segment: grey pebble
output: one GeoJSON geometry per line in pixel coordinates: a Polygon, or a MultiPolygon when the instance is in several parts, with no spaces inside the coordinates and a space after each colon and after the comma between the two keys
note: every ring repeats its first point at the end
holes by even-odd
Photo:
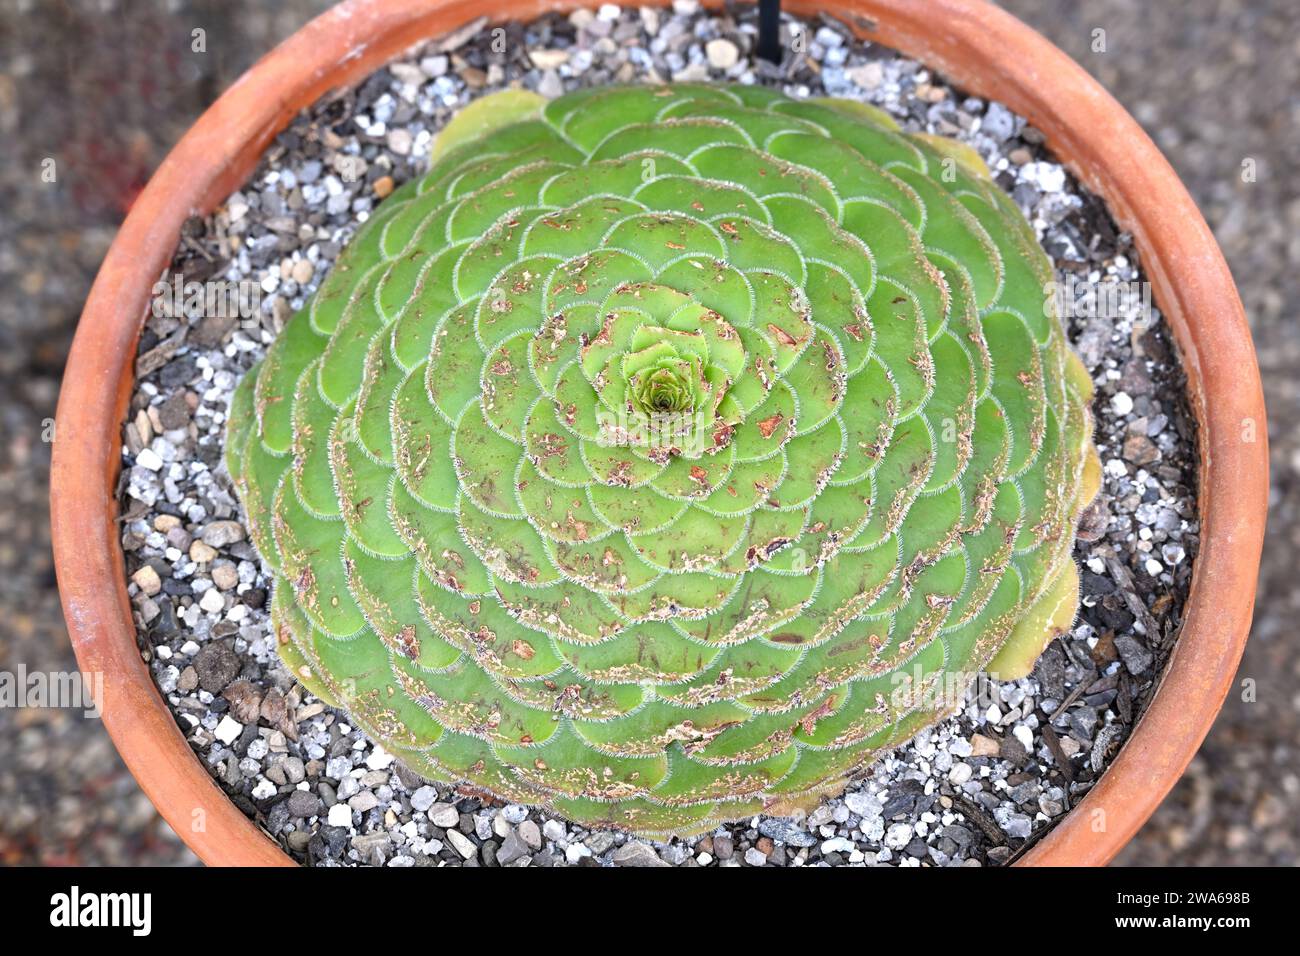
{"type": "Polygon", "coordinates": [[[496,853],[496,860],[502,865],[508,865],[529,855],[531,850],[516,828],[512,828],[507,834],[496,853]]]}
{"type": "Polygon", "coordinates": [[[526,820],[519,824],[515,831],[519,836],[531,849],[536,850],[541,848],[542,844],[542,834],[535,821],[526,820]]]}
{"type": "Polygon", "coordinates": [[[446,834],[447,841],[462,858],[467,860],[476,856],[477,848],[472,840],[455,829],[447,829],[446,834]]]}
{"type": "Polygon", "coordinates": [[[433,825],[446,829],[458,827],[460,819],[460,814],[453,805],[444,803],[434,803],[427,812],[428,818],[433,825]]]}
{"type": "Polygon", "coordinates": [[[619,866],[660,867],[665,867],[669,865],[656,854],[653,848],[644,842],[632,840],[615,850],[612,857],[613,862],[619,866]]]}
{"type": "Polygon", "coordinates": [[[817,839],[801,827],[795,821],[785,818],[764,818],[760,821],[758,829],[760,833],[775,841],[796,847],[809,847],[816,844],[817,839]]]}
{"type": "Polygon", "coordinates": [[[315,794],[304,790],[295,790],[285,802],[288,810],[293,817],[308,818],[318,815],[322,807],[321,799],[315,794]]]}
{"type": "Polygon", "coordinates": [[[371,791],[365,790],[351,797],[348,801],[349,807],[356,812],[365,813],[379,805],[379,801],[375,794],[371,791]]]}
{"type": "Polygon", "coordinates": [[[1128,671],[1135,676],[1141,676],[1150,668],[1154,660],[1154,656],[1142,641],[1131,635],[1119,635],[1114,640],[1115,648],[1128,671]]]}
{"type": "Polygon", "coordinates": [[[244,528],[238,521],[230,520],[213,521],[205,526],[201,535],[201,540],[210,547],[219,549],[243,540],[245,536],[244,528]]]}

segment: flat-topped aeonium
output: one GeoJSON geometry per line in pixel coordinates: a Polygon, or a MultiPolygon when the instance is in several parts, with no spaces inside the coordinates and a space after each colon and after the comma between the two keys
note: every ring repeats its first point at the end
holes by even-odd
{"type": "Polygon", "coordinates": [[[583,823],[655,834],[698,832],[726,819],[806,807],[872,758],[940,717],[979,668],[1021,674],[1076,611],[1073,526],[1098,484],[1087,404],[1092,385],[1043,299],[1052,271],[1030,228],[971,152],[944,140],[899,133],[886,116],[854,103],[792,100],[760,87],[682,86],[590,89],[542,105],[519,96],[471,105],[447,130],[432,170],[384,202],[234,396],[226,456],[257,547],[276,577],[272,613],[282,656],[297,677],[423,775],[548,808],[583,823]]]}

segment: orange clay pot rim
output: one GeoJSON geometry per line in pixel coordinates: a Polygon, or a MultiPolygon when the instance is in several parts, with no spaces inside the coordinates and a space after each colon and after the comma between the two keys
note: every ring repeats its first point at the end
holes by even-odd
{"type": "MultiPolygon", "coordinates": [[[[859,33],[936,68],[972,94],[1000,101],[1045,133],[1048,147],[1093,191],[1103,196],[1121,227],[1131,232],[1182,355],[1199,432],[1201,544],[1181,635],[1148,710],[1105,774],[1073,811],[1018,860],[1027,864],[1105,864],[1121,849],[1178,779],[1208,731],[1233,681],[1249,628],[1267,504],[1267,440],[1260,378],[1245,316],[1226,264],[1206,224],[1170,166],[1134,120],[1070,58],[1012,16],[980,0],[786,0],[786,11],[807,16],[830,11],[859,33]]],[[[69,358],[57,412],[51,495],[53,543],[63,608],[81,669],[104,676],[103,720],[124,761],[169,824],[207,864],[288,865],[292,860],[223,794],[187,744],[140,655],[126,587],[115,494],[121,454],[121,427],[133,386],[134,355],[153,284],[171,262],[185,218],[209,211],[246,180],[270,140],[302,109],[330,90],[356,82],[414,44],[472,22],[487,10],[481,0],[348,0],[315,19],[261,60],[203,114],[161,165],[134,205],[107,255],[85,306],[69,358]]],[[[596,0],[502,0],[489,8],[492,20],[528,20],[549,11],[596,5],[596,0]]]]}

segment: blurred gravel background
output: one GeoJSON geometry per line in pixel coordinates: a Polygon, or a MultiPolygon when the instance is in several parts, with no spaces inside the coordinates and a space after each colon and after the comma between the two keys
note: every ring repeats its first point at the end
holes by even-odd
{"type": "MultiPolygon", "coordinates": [[[[1127,864],[1231,865],[1300,863],[1300,657],[1291,638],[1300,606],[1293,556],[1300,545],[1300,382],[1289,372],[1300,366],[1300,332],[1283,308],[1300,293],[1300,23],[1296,0],[1002,0],[1004,6],[1041,31],[1091,71],[1147,128],[1198,200],[1232,266],[1254,330],[1270,414],[1273,478],[1270,536],[1260,581],[1255,628],[1239,678],[1257,682],[1253,703],[1233,695],[1187,775],[1120,859],[1127,864]],[[1245,160],[1254,160],[1255,182],[1242,181],[1245,160]],[[1094,52],[1097,29],[1105,30],[1105,52],[1094,52]]],[[[89,284],[125,210],[162,157],[200,112],[261,54],[329,4],[320,0],[0,0],[0,671],[74,669],[55,590],[46,505],[49,451],[43,431],[54,410],[62,365],[89,284]],[[191,52],[194,29],[206,30],[206,53],[191,52]],[[44,182],[41,173],[46,160],[54,159],[58,181],[44,182]]],[[[0,709],[0,864],[168,864],[194,861],[125,772],[100,724],[73,710],[0,709]]]]}

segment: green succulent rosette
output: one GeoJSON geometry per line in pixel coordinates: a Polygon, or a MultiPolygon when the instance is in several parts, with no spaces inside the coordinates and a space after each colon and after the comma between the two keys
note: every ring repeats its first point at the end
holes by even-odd
{"type": "Polygon", "coordinates": [[[842,787],[848,775],[953,709],[952,693],[990,664],[1004,676],[1021,673],[1077,610],[1073,527],[1098,484],[1089,413],[1090,381],[1044,301],[1052,270],[1027,223],[964,146],[898,131],[882,113],[840,101],[795,101],[758,86],[672,86],[587,89],[546,103],[480,101],[447,129],[431,171],[384,201],[233,397],[226,456],[256,547],[275,574],[272,616],[281,654],[295,676],[422,775],[548,809],[588,826],[682,835],[761,811],[786,814],[842,787]]]}

